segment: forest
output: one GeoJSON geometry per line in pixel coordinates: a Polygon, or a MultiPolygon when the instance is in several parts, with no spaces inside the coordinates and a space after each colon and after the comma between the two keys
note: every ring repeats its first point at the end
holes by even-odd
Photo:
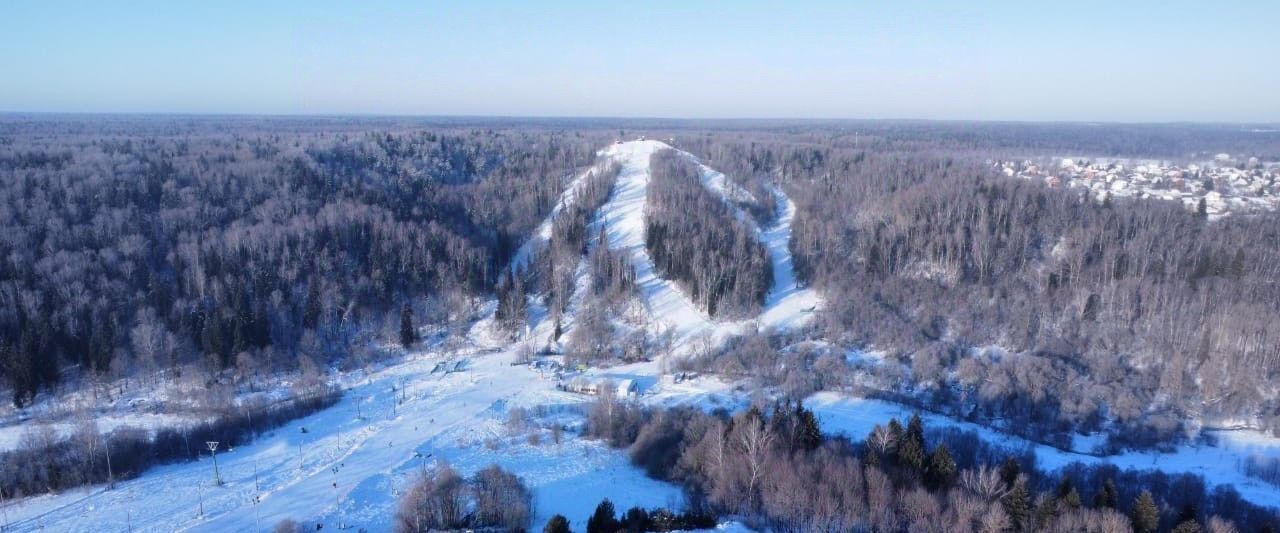
{"type": "Polygon", "coordinates": [[[1280,159],[1278,135],[1225,126],[948,123],[905,121],[677,121],[140,117],[17,117],[0,120],[0,389],[20,409],[41,395],[181,379],[238,384],[243,376],[347,364],[363,355],[350,347],[367,331],[399,327],[402,345],[417,343],[414,324],[458,321],[476,301],[496,296],[498,320],[518,332],[530,301],[543,303],[558,325],[570,300],[581,299],[577,327],[562,341],[574,362],[633,361],[661,351],[663,341],[617,325],[635,296],[635,273],[624,256],[609,248],[593,213],[609,199],[618,169],[600,164],[595,151],[615,140],[651,134],[695,155],[747,194],[726,201],[702,186],[696,163],[668,151],[654,155],[646,218],[646,247],[658,269],[715,318],[746,318],[758,311],[772,280],[771,264],[753,229],[773,222],[777,186],[797,203],[790,251],[800,280],[822,292],[826,303],[810,331],[736,339],[685,366],[758,380],[795,396],[825,388],[879,396],[1066,447],[1075,432],[1107,434],[1109,450],[1165,446],[1227,423],[1274,430],[1280,425],[1276,386],[1280,373],[1280,214],[1209,219],[1175,204],[1141,200],[1095,201],[1076,192],[994,175],[990,160],[1075,155],[1196,160],[1221,151],[1280,159]],[[587,176],[553,219],[549,241],[516,270],[507,268],[515,251],[556,206],[574,176],[587,176]],[[882,365],[849,363],[848,349],[882,355],[882,365]],[[581,269],[589,275],[581,295],[572,280],[581,269]]]}
{"type": "Polygon", "coordinates": [[[962,532],[1083,531],[1115,533],[1267,531],[1280,526],[1274,511],[1245,502],[1231,487],[1206,488],[1203,480],[1193,475],[1169,476],[1159,472],[1120,470],[1112,466],[1070,465],[1057,473],[1037,470],[1034,454],[992,446],[968,431],[927,429],[917,415],[905,422],[890,419],[860,440],[826,436],[813,413],[799,403],[785,402],[755,406],[732,415],[693,408],[648,408],[605,395],[588,411],[587,434],[627,451],[633,463],[653,477],[682,485],[693,513],[735,517],[755,528],[773,531],[867,531],[962,532]]]}
{"type": "MultiPolygon", "coordinates": [[[[877,366],[879,394],[963,418],[997,423],[1019,434],[1063,445],[1071,432],[1106,432],[1115,448],[1150,446],[1180,440],[1204,427],[1244,418],[1256,427],[1278,429],[1280,410],[1273,393],[1280,368],[1280,224],[1275,213],[1213,221],[1173,203],[1142,200],[1093,201],[1077,192],[993,175],[986,161],[1016,149],[1043,155],[1085,146],[1109,155],[1153,157],[1191,148],[1190,133],[1155,129],[1146,146],[1121,133],[1138,127],[1103,128],[1095,137],[1082,137],[1073,126],[976,126],[961,133],[940,125],[929,138],[921,127],[884,125],[861,134],[822,130],[705,135],[685,144],[715,167],[737,169],[744,178],[775,175],[798,205],[790,246],[797,274],[827,297],[818,336],[865,350],[883,351],[894,364],[877,366]],[[1055,143],[1039,129],[1060,134],[1055,143]],[[1044,146],[1027,146],[1030,140],[1044,138],[1044,146]],[[1114,147],[1096,146],[1115,138],[1114,147]]],[[[1219,139],[1217,130],[1205,127],[1201,149],[1248,149],[1270,155],[1277,139],[1261,136],[1219,139]]],[[[827,374],[790,378],[831,387],[852,386],[827,374]]],[[[755,374],[772,372],[751,354],[727,353],[730,359],[755,361],[744,369],[755,374]]],[[[765,358],[785,357],[774,345],[764,347],[765,358]]],[[[810,368],[824,355],[815,351],[802,364],[810,368]]]]}
{"type": "Polygon", "coordinates": [[[141,119],[7,122],[0,137],[0,324],[0,375],[17,407],[57,385],[192,369],[214,376],[241,364],[264,370],[297,368],[303,356],[322,367],[343,355],[358,329],[418,298],[489,295],[515,247],[551,209],[571,174],[591,163],[603,137],[541,129],[416,128],[370,129],[370,124],[328,122],[141,119]]]}

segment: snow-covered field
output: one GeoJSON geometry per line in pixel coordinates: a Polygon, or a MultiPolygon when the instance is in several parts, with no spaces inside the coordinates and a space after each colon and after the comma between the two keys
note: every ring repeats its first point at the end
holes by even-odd
{"type": "Polygon", "coordinates": [[[517,406],[574,406],[587,398],[555,390],[554,383],[524,366],[512,366],[514,349],[472,358],[466,371],[449,374],[430,374],[439,358],[422,354],[361,379],[334,408],[294,421],[246,446],[219,452],[218,465],[225,485],[213,487],[213,463],[209,460],[158,467],[109,491],[100,486],[17,502],[6,509],[11,528],[18,531],[49,529],[64,531],[168,531],[172,530],[243,531],[265,530],[283,518],[322,522],[331,527],[341,522],[373,531],[389,530],[398,496],[421,468],[443,458],[465,474],[496,462],[522,476],[535,491],[538,525],[557,512],[581,525],[602,496],[611,498],[619,508],[680,504],[679,488],[650,479],[628,463],[625,455],[594,442],[569,437],[557,446],[547,434],[540,444],[530,444],[526,434],[510,434],[504,425],[508,409],[517,406]],[[404,403],[398,403],[392,388],[407,384],[404,403]]]}
{"type": "MultiPolygon", "coordinates": [[[[110,490],[98,486],[9,503],[0,517],[12,530],[101,531],[265,531],[282,519],[382,532],[391,529],[398,499],[418,472],[438,461],[446,461],[466,475],[495,462],[521,476],[534,492],[536,513],[532,527],[539,528],[553,513],[565,514],[579,530],[600,499],[608,496],[620,511],[633,506],[680,506],[683,497],[678,487],[650,479],[628,462],[625,453],[579,437],[571,428],[557,444],[546,424],[581,425],[580,409],[591,398],[558,390],[554,379],[527,366],[513,366],[523,343],[545,339],[551,326],[537,312],[525,337],[494,351],[474,349],[496,343],[489,320],[482,320],[471,330],[469,356],[429,350],[407,354],[403,361],[365,373],[342,375],[346,395],[337,406],[294,421],[240,448],[219,451],[217,463],[225,484],[214,487],[212,460],[157,467],[110,490]],[[432,373],[439,361],[466,357],[464,372],[432,373]],[[519,407],[531,414],[524,425],[508,423],[512,409],[519,407]]],[[[787,247],[795,207],[780,189],[776,223],[757,232],[773,259],[775,281],[762,314],[754,320],[719,322],[700,312],[675,284],[658,276],[643,246],[644,211],[651,154],[669,146],[653,140],[615,144],[601,153],[622,167],[614,192],[594,223],[606,226],[610,246],[628,252],[637,271],[642,306],[655,327],[673,332],[677,357],[705,335],[716,341],[758,326],[788,328],[802,325],[823,302],[817,292],[797,286],[787,247]]],[[[1111,462],[1123,467],[1199,473],[1211,484],[1231,484],[1252,502],[1273,505],[1280,501],[1280,489],[1242,476],[1238,463],[1251,452],[1280,457],[1280,440],[1246,432],[1223,432],[1220,447],[1185,447],[1172,454],[1136,453],[1104,458],[1035,446],[1042,467],[1055,468],[1071,462],[1111,462]]],[[[650,405],[740,409],[752,398],[743,385],[704,375],[678,380],[661,372],[661,361],[589,370],[589,377],[632,380],[638,387],[639,400],[650,405]]],[[[860,438],[893,416],[904,420],[912,411],[892,403],[821,393],[808,400],[826,431],[860,438]]],[[[977,432],[985,439],[1017,449],[1034,444],[989,429],[925,414],[928,426],[954,425],[977,432]]],[[[734,194],[724,176],[703,165],[704,184],[720,195],[734,194]]],[[[515,259],[526,262],[531,247],[515,259]]]]}

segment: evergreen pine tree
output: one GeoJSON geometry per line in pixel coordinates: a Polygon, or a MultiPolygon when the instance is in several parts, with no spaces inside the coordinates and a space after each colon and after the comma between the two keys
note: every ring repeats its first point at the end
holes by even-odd
{"type": "Polygon", "coordinates": [[[926,461],[926,451],[924,441],[922,423],[918,415],[913,415],[909,422],[902,440],[898,448],[898,462],[918,474],[923,473],[926,461]]]}
{"type": "Polygon", "coordinates": [[[1066,494],[1059,498],[1059,502],[1067,507],[1074,509],[1079,509],[1082,505],[1082,501],[1079,493],[1073,486],[1066,494]]]}
{"type": "Polygon", "coordinates": [[[319,283],[314,280],[309,286],[307,298],[303,315],[303,325],[305,329],[313,329],[317,326],[322,309],[320,300],[319,283]]]}
{"type": "Polygon", "coordinates": [[[616,533],[621,526],[615,516],[615,509],[613,504],[607,497],[600,502],[590,518],[588,520],[586,528],[586,533],[616,533]]]}
{"type": "Polygon", "coordinates": [[[908,423],[906,430],[906,439],[915,441],[923,451],[925,447],[923,423],[918,414],[913,414],[908,423]]]}
{"type": "Polygon", "coordinates": [[[891,440],[892,445],[895,449],[902,442],[904,434],[904,430],[900,422],[895,418],[891,418],[887,426],[891,440]]]}
{"type": "Polygon", "coordinates": [[[795,443],[798,449],[811,450],[815,449],[822,443],[822,437],[820,428],[818,422],[814,413],[803,406],[803,404],[797,401],[795,405],[795,443]]]}
{"type": "Polygon", "coordinates": [[[1054,495],[1056,500],[1063,505],[1070,508],[1079,508],[1082,502],[1079,494],[1069,477],[1063,477],[1055,491],[1054,495]]]}
{"type": "Polygon", "coordinates": [[[33,395],[37,385],[35,363],[28,345],[32,336],[30,333],[22,335],[18,346],[11,348],[0,342],[0,362],[4,362],[3,371],[11,381],[13,390],[12,402],[15,408],[21,409],[25,406],[29,398],[33,395]]]}
{"type": "Polygon", "coordinates": [[[630,533],[639,533],[653,530],[652,523],[648,514],[642,507],[633,507],[625,513],[621,522],[620,527],[630,533]]]}
{"type": "Polygon", "coordinates": [[[214,356],[223,369],[227,366],[226,346],[220,321],[216,316],[211,314],[206,316],[203,322],[203,327],[201,331],[201,345],[203,353],[210,356],[214,356]]]}
{"type": "Polygon", "coordinates": [[[903,466],[918,474],[922,473],[926,458],[924,451],[915,440],[907,439],[899,446],[897,455],[898,463],[903,466]]]}
{"type": "Polygon", "coordinates": [[[1057,498],[1042,493],[1037,500],[1038,502],[1034,509],[1033,526],[1036,531],[1048,530],[1056,520],[1059,514],[1059,506],[1057,498]]]}
{"type": "Polygon", "coordinates": [[[1194,520],[1188,520],[1180,523],[1171,530],[1171,533],[1201,533],[1202,529],[1198,522],[1194,520]]]}
{"type": "Polygon", "coordinates": [[[418,335],[413,323],[413,315],[411,306],[406,302],[402,307],[400,329],[400,343],[407,349],[417,342],[418,335]]]}
{"type": "Polygon", "coordinates": [[[233,320],[232,343],[231,354],[238,354],[247,351],[249,347],[248,333],[246,330],[246,324],[244,319],[238,317],[233,320]]]}
{"type": "Polygon", "coordinates": [[[1131,518],[1134,528],[1137,533],[1150,533],[1156,531],[1159,525],[1159,510],[1150,491],[1145,490],[1135,499],[1131,513],[1131,518]]]}
{"type": "Polygon", "coordinates": [[[1001,465],[998,471],[1007,488],[1012,488],[1015,484],[1020,474],[1020,467],[1017,461],[1012,457],[1007,457],[1005,461],[1001,465]]]}
{"type": "Polygon", "coordinates": [[[1186,503],[1180,508],[1179,513],[1174,523],[1180,525],[1189,522],[1196,523],[1198,528],[1198,512],[1195,505],[1191,503],[1186,503]]]}
{"type": "Polygon", "coordinates": [[[1015,482],[1009,492],[1001,499],[1001,503],[1006,513],[1009,516],[1013,531],[1022,531],[1027,529],[1031,511],[1030,506],[1031,506],[1030,495],[1024,484],[1015,482]]]}
{"type": "Polygon", "coordinates": [[[1094,500],[1094,506],[1097,508],[1109,508],[1114,509],[1118,504],[1118,496],[1116,487],[1113,479],[1109,478],[1104,482],[1103,486],[1096,494],[1094,500]]]}
{"type": "Polygon", "coordinates": [[[945,488],[951,484],[957,472],[957,467],[946,445],[944,444],[939,444],[931,455],[928,466],[926,479],[929,483],[930,487],[934,489],[945,488]]]}
{"type": "Polygon", "coordinates": [[[567,518],[560,514],[556,514],[548,520],[543,530],[543,533],[572,533],[567,518]]]}

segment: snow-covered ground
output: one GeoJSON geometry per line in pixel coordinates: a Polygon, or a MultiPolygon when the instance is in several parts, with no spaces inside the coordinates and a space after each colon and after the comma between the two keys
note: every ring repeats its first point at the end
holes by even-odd
{"type": "MultiPolygon", "coordinates": [[[[677,487],[647,478],[627,461],[625,453],[577,437],[569,430],[559,445],[541,425],[551,421],[575,425],[582,420],[576,409],[591,398],[557,390],[553,379],[525,366],[514,366],[516,346],[496,352],[481,351],[468,357],[467,371],[448,374],[430,372],[448,354],[416,353],[400,363],[346,381],[351,387],[337,406],[290,423],[248,445],[219,453],[218,463],[225,485],[213,487],[211,460],[158,467],[109,491],[100,486],[13,502],[5,509],[12,530],[102,531],[135,529],[141,531],[262,531],[285,517],[334,527],[339,522],[370,531],[389,530],[399,496],[422,467],[443,459],[467,475],[494,462],[520,475],[534,491],[537,527],[554,513],[566,514],[579,528],[601,497],[610,497],[621,510],[633,506],[678,506],[683,499],[677,487]],[[515,406],[531,412],[529,428],[513,429],[506,421],[515,406]]],[[[1280,441],[1251,432],[1221,432],[1219,447],[1184,447],[1174,454],[1134,453],[1104,458],[1043,447],[982,427],[924,413],[928,427],[951,425],[978,432],[983,439],[1013,448],[1034,447],[1042,467],[1055,468],[1073,461],[1092,463],[1107,461],[1122,467],[1202,474],[1210,484],[1230,484],[1251,502],[1273,505],[1280,500],[1280,489],[1243,476],[1238,461],[1250,454],[1280,456],[1280,441]]],[[[751,398],[745,387],[710,376],[696,376],[680,381],[660,373],[657,361],[589,371],[591,377],[634,380],[640,385],[639,400],[651,405],[741,409],[751,398]]],[[[826,431],[860,438],[892,417],[907,419],[912,409],[891,403],[820,392],[808,400],[826,431]]]]}
{"type": "MultiPolygon", "coordinates": [[[[520,339],[494,350],[476,348],[499,345],[487,319],[473,325],[466,354],[425,351],[407,354],[403,361],[364,373],[358,370],[340,377],[347,394],[336,406],[294,421],[240,448],[219,451],[217,462],[225,485],[213,486],[213,462],[207,459],[155,468],[110,490],[97,486],[7,503],[0,518],[8,530],[105,531],[265,531],[285,517],[335,528],[340,521],[355,530],[384,531],[391,529],[398,499],[418,472],[442,459],[466,475],[495,462],[523,477],[534,493],[536,513],[531,527],[538,528],[554,513],[565,514],[579,530],[601,497],[609,497],[620,511],[633,506],[680,506],[683,497],[678,487],[650,479],[629,463],[625,454],[567,431],[559,444],[544,426],[550,423],[581,425],[580,408],[590,397],[559,391],[553,378],[526,366],[512,366],[523,344],[543,337],[551,329],[543,313],[532,313],[532,329],[520,339]],[[464,372],[432,373],[439,361],[466,357],[464,372]],[[514,407],[531,413],[525,428],[507,422],[514,407]]],[[[777,221],[758,232],[773,259],[775,280],[762,314],[754,320],[719,322],[700,312],[675,284],[657,275],[642,242],[650,155],[669,146],[652,140],[611,145],[601,156],[622,166],[613,194],[594,223],[606,226],[610,246],[628,252],[637,271],[642,303],[653,323],[674,333],[676,353],[689,350],[704,334],[716,341],[756,326],[786,328],[801,325],[822,302],[819,294],[796,285],[787,247],[795,207],[779,189],[777,221]]],[[[1243,476],[1238,464],[1250,454],[1280,457],[1280,440],[1252,432],[1219,432],[1219,447],[1182,447],[1175,453],[1133,453],[1103,458],[1040,446],[993,430],[924,413],[927,426],[953,426],[975,431],[988,441],[1018,449],[1034,447],[1042,467],[1055,468],[1075,461],[1200,474],[1211,484],[1230,484],[1252,502],[1274,506],[1280,499],[1280,488],[1243,476]]],[[[741,409],[753,398],[745,385],[713,377],[664,375],[661,361],[587,370],[588,377],[635,382],[639,400],[649,405],[741,409]]],[[[861,438],[891,417],[908,418],[912,409],[891,403],[820,392],[807,400],[826,431],[861,438]]],[[[725,177],[703,166],[704,184],[719,194],[733,194],[725,177]]],[[[742,530],[730,523],[723,530],[742,530]]],[[[528,260],[528,249],[517,260],[528,260]]]]}
{"type": "Polygon", "coordinates": [[[667,280],[658,275],[654,264],[644,248],[644,227],[647,190],[650,177],[650,158],[655,152],[671,147],[658,141],[636,141],[614,145],[605,152],[621,164],[621,171],[610,199],[602,208],[599,218],[606,228],[610,248],[630,254],[636,273],[636,284],[650,316],[655,318],[661,329],[672,331],[676,345],[685,345],[695,333],[716,329],[709,316],[697,308],[672,280],[667,280]]]}
{"type": "Polygon", "coordinates": [[[603,161],[598,161],[595,165],[574,175],[568,186],[561,194],[556,204],[551,211],[516,252],[511,261],[511,265],[519,269],[526,268],[534,252],[549,241],[552,234],[552,225],[555,217],[574,203],[577,199],[580,190],[586,185],[588,176],[594,172],[600,172],[604,171],[603,161]]]}
{"type": "MultiPolygon", "coordinates": [[[[189,424],[193,422],[194,417],[173,414],[141,412],[137,413],[116,413],[94,414],[93,421],[100,432],[109,432],[119,427],[154,428],[189,424]]],[[[0,428],[0,452],[11,450],[18,447],[25,433],[32,429],[32,425],[15,422],[0,428]]],[[[75,432],[80,422],[70,417],[65,420],[46,424],[58,437],[65,438],[75,432]]]]}
{"type": "MultiPolygon", "coordinates": [[[[795,205],[780,189],[773,189],[779,205],[775,222],[767,228],[756,228],[758,236],[770,254],[775,280],[767,296],[762,313],[756,318],[732,321],[715,320],[698,308],[677,284],[660,276],[644,247],[645,210],[648,184],[651,177],[650,159],[653,154],[664,149],[676,150],[665,143],[652,140],[642,140],[615,144],[600,153],[605,160],[619,163],[621,170],[609,201],[602,207],[594,223],[605,227],[610,248],[628,253],[636,272],[639,294],[655,333],[671,332],[677,354],[688,352],[694,345],[693,339],[708,335],[715,343],[758,327],[785,329],[798,327],[807,322],[822,302],[816,291],[798,285],[788,248],[795,205]]],[[[740,218],[755,226],[729,199],[749,194],[739,189],[721,173],[699,163],[704,187],[725,199],[740,218]]],[[[552,331],[548,324],[534,324],[534,336],[541,341],[552,331]]],[[[691,154],[677,150],[680,155],[698,161],[691,154]]]]}
{"type": "Polygon", "coordinates": [[[538,525],[555,513],[564,514],[580,526],[602,496],[611,498],[619,508],[681,504],[679,488],[649,479],[627,461],[625,454],[568,434],[559,446],[546,435],[540,444],[529,444],[526,434],[509,435],[503,425],[512,406],[553,408],[579,404],[588,398],[555,390],[555,384],[526,367],[511,365],[516,351],[512,348],[496,353],[472,356],[466,371],[443,375],[430,373],[441,356],[418,355],[359,380],[335,407],[290,423],[248,445],[218,453],[218,465],[225,485],[212,487],[213,465],[209,459],[154,468],[139,478],[119,483],[113,491],[100,486],[14,502],[5,509],[12,530],[51,529],[61,531],[177,531],[265,531],[284,517],[336,526],[338,522],[382,532],[390,527],[397,499],[417,471],[444,458],[465,474],[496,462],[522,476],[535,492],[538,525]],[[401,393],[407,398],[402,404],[395,400],[401,393]],[[392,390],[407,385],[402,393],[392,390]]]}

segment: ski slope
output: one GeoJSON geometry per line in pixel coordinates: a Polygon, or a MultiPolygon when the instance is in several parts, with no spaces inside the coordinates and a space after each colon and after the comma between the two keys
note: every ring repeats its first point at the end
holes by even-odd
{"type": "Polygon", "coordinates": [[[516,270],[527,268],[533,253],[548,242],[551,236],[552,228],[555,217],[576,202],[580,190],[585,185],[590,174],[603,171],[604,167],[598,163],[572,177],[570,183],[561,194],[551,212],[544,218],[525,242],[520,246],[512,257],[511,266],[516,270]]]}
{"type": "Polygon", "coordinates": [[[479,353],[468,358],[468,370],[444,375],[430,373],[443,354],[417,354],[402,363],[369,374],[350,376],[352,384],[339,405],[290,423],[245,446],[218,452],[218,466],[225,485],[213,487],[213,464],[208,459],[153,468],[137,479],[120,482],[113,491],[100,486],[31,498],[6,506],[8,531],[267,531],[284,517],[334,528],[340,523],[370,531],[390,531],[398,498],[422,467],[444,458],[466,475],[495,462],[523,477],[534,492],[536,511],[533,526],[540,527],[553,513],[565,514],[580,528],[600,498],[609,497],[620,507],[680,505],[683,501],[679,487],[647,478],[642,471],[630,465],[625,454],[566,432],[566,440],[557,446],[549,437],[536,446],[527,442],[527,434],[509,434],[504,425],[510,408],[517,406],[572,407],[590,399],[556,390],[554,382],[525,367],[513,367],[514,346],[495,353],[479,353]]]}
{"type": "Polygon", "coordinates": [[[636,273],[636,284],[650,316],[660,325],[660,329],[673,332],[676,345],[684,344],[695,334],[716,329],[710,318],[696,306],[673,281],[662,278],[645,249],[644,242],[645,210],[650,171],[650,158],[655,152],[671,147],[658,141],[647,140],[628,142],[612,146],[604,153],[622,166],[611,198],[602,208],[598,218],[605,227],[610,248],[622,251],[630,256],[636,273]]]}
{"type": "MultiPolygon", "coordinates": [[[[688,353],[696,337],[706,335],[717,343],[731,336],[745,333],[757,327],[787,329],[804,325],[822,302],[815,290],[799,286],[796,280],[788,247],[795,207],[780,189],[774,189],[779,205],[775,223],[767,228],[759,228],[730,201],[736,195],[750,195],[730,183],[723,174],[699,163],[703,185],[726,201],[740,219],[751,225],[770,254],[775,278],[760,315],[750,319],[731,321],[717,321],[698,308],[677,284],[660,276],[644,246],[645,210],[648,186],[651,177],[650,158],[659,150],[676,150],[663,142],[651,140],[641,140],[615,144],[602,152],[602,156],[620,164],[621,171],[609,200],[598,213],[596,223],[604,225],[610,248],[628,253],[636,272],[638,292],[657,333],[671,332],[677,353],[688,353]]],[[[698,162],[691,154],[677,150],[679,154],[698,162]]]]}
{"type": "Polygon", "coordinates": [[[718,195],[739,220],[754,228],[760,241],[769,253],[774,279],[758,321],[763,328],[791,329],[803,325],[822,304],[822,300],[816,291],[800,285],[796,277],[789,248],[792,224],[795,214],[795,204],[777,185],[770,185],[769,189],[777,201],[773,225],[761,229],[750,216],[736,206],[735,200],[741,199],[751,201],[756,200],[750,193],[737,186],[722,173],[700,162],[690,154],[681,150],[681,154],[693,160],[701,170],[703,186],[718,195]]]}

